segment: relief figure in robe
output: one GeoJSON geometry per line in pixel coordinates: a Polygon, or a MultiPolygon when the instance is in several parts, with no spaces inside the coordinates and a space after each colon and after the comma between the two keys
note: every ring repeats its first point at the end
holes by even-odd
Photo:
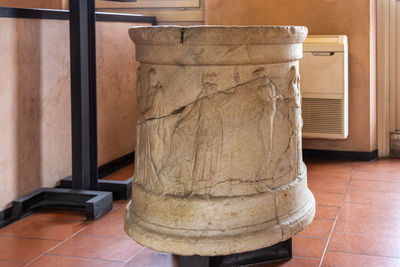
{"type": "Polygon", "coordinates": [[[160,119],[164,114],[163,106],[165,95],[165,91],[163,86],[159,80],[159,78],[155,69],[150,69],[147,73],[147,94],[145,108],[142,115],[147,121],[142,125],[138,129],[144,133],[137,133],[146,135],[141,138],[142,142],[140,152],[146,156],[143,177],[143,179],[147,179],[147,185],[150,189],[158,191],[163,189],[161,187],[167,182],[160,174],[160,170],[167,156],[170,143],[171,133],[171,127],[166,126],[171,122],[167,119],[160,119]]]}
{"type": "Polygon", "coordinates": [[[203,99],[195,104],[194,109],[198,109],[198,115],[197,128],[195,140],[194,154],[192,172],[192,181],[191,190],[200,194],[208,194],[214,178],[218,171],[218,166],[221,159],[222,139],[223,141],[222,120],[220,110],[221,101],[225,100],[223,94],[216,94],[217,80],[217,75],[214,73],[205,73],[202,78],[203,92],[197,97],[203,99]]]}
{"type": "Polygon", "coordinates": [[[290,70],[290,74],[289,95],[288,104],[290,121],[292,126],[294,145],[295,152],[296,176],[300,174],[301,170],[302,156],[302,143],[301,134],[302,128],[301,105],[300,80],[300,76],[297,72],[296,66],[292,66],[290,70]]]}

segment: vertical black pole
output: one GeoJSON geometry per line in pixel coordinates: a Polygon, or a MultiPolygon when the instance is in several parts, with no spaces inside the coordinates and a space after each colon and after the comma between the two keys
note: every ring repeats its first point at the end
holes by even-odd
{"type": "Polygon", "coordinates": [[[95,13],[94,0],[69,0],[70,14],[70,29],[71,83],[71,108],[72,130],[72,189],[97,190],[97,125],[96,90],[96,72],[95,13]]]}

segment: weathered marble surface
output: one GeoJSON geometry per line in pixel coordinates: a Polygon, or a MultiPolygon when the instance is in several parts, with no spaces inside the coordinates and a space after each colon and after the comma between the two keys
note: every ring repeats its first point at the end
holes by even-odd
{"type": "Polygon", "coordinates": [[[218,255],[235,253],[263,248],[290,238],[311,222],[315,212],[315,201],[307,186],[305,165],[302,160],[301,143],[301,103],[299,87],[298,61],[302,56],[302,43],[308,31],[303,27],[266,27],[135,27],[130,30],[130,36],[136,45],[137,59],[142,63],[138,75],[137,98],[137,141],[133,198],[125,210],[125,231],[137,242],[154,249],[181,255],[218,255]]]}

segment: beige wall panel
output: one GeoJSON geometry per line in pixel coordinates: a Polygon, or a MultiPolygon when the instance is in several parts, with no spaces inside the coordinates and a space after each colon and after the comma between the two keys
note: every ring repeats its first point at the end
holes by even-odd
{"type": "MultiPolygon", "coordinates": [[[[71,174],[70,82],[68,21],[0,18],[0,49],[2,53],[0,65],[0,111],[1,115],[0,120],[0,145],[2,152],[0,156],[0,211],[9,206],[14,199],[44,186],[49,187],[56,185],[59,180],[71,174]]],[[[98,105],[99,161],[100,165],[133,151],[135,146],[136,74],[137,64],[135,60],[134,47],[128,36],[128,29],[133,23],[111,22],[98,22],[97,27],[98,105]]]]}
{"type": "Polygon", "coordinates": [[[97,22],[97,56],[98,118],[98,133],[99,165],[104,164],[123,155],[134,151],[136,140],[135,136],[136,126],[136,72],[139,65],[135,59],[135,47],[128,34],[128,29],[133,23],[109,22],[97,22]]]}
{"type": "Polygon", "coordinates": [[[373,0],[301,0],[297,1],[289,0],[272,1],[258,0],[207,0],[205,5],[206,11],[205,15],[206,25],[246,25],[300,25],[307,26],[310,34],[346,34],[349,38],[349,135],[348,139],[335,141],[314,139],[316,140],[304,139],[304,148],[351,151],[370,151],[376,149],[376,142],[375,93],[376,89],[375,82],[375,68],[374,64],[375,50],[375,35],[373,31],[376,8],[373,0]]]}

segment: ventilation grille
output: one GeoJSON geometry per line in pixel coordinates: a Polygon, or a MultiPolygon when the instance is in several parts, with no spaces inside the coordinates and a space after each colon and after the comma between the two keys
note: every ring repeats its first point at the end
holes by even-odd
{"type": "Polygon", "coordinates": [[[343,123],[342,119],[343,109],[343,100],[339,99],[331,99],[309,98],[302,98],[303,133],[310,133],[333,134],[343,134],[343,123]]]}

